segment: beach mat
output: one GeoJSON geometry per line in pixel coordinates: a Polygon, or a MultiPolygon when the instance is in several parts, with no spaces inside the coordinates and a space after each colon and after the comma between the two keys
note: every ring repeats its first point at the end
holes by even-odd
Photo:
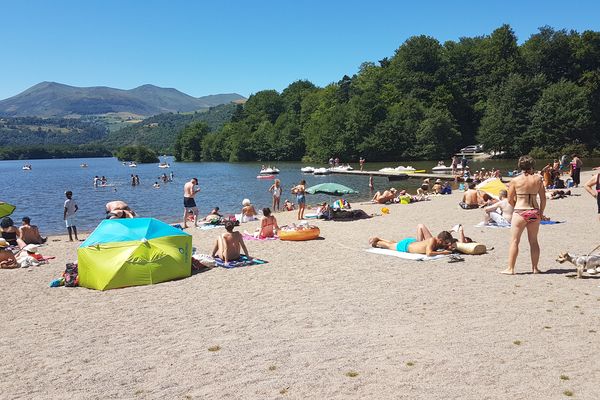
{"type": "Polygon", "coordinates": [[[204,224],[206,225],[201,225],[197,227],[197,229],[204,230],[211,230],[216,228],[225,227],[223,226],[225,225],[204,224]]]}
{"type": "MultiPolygon", "coordinates": [[[[474,226],[480,228],[508,228],[512,227],[510,225],[506,225],[486,224],[483,222],[481,222],[474,226]]],[[[566,221],[559,221],[547,220],[549,221],[544,220],[539,223],[542,225],[552,225],[564,223],[566,221]]]]}
{"type": "Polygon", "coordinates": [[[416,254],[412,253],[400,252],[393,250],[377,248],[370,248],[365,251],[376,254],[392,256],[408,260],[419,261],[430,261],[448,257],[446,255],[427,256],[423,254],[416,254]]]}
{"type": "Polygon", "coordinates": [[[268,262],[266,261],[254,258],[250,259],[244,255],[237,260],[230,261],[226,264],[221,258],[217,257],[214,258],[216,266],[229,269],[234,268],[265,264],[268,262]]]}
{"type": "Polygon", "coordinates": [[[279,238],[278,236],[263,238],[256,237],[246,231],[242,234],[243,239],[249,241],[267,241],[278,240],[279,238]]]}

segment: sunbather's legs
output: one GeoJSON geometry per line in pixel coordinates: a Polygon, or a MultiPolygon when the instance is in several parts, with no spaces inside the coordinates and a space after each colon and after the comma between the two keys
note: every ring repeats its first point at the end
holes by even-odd
{"type": "Polygon", "coordinates": [[[216,239],[215,242],[211,256],[214,258],[215,257],[223,258],[223,251],[222,238],[220,237],[216,239]]]}
{"type": "Polygon", "coordinates": [[[426,240],[433,237],[433,236],[429,230],[426,226],[422,224],[418,224],[417,227],[417,233],[416,237],[418,241],[421,241],[426,240]]]}
{"type": "Polygon", "coordinates": [[[372,247],[381,248],[385,249],[396,250],[396,248],[397,242],[394,242],[378,238],[379,237],[373,237],[369,239],[369,243],[370,243],[372,247]]]}

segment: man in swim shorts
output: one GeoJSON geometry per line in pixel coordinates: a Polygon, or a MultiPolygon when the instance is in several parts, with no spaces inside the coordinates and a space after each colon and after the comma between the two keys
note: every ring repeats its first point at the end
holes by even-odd
{"type": "Polygon", "coordinates": [[[184,199],[183,203],[184,205],[183,228],[187,228],[187,223],[188,213],[191,212],[194,216],[194,226],[197,227],[198,219],[198,209],[195,200],[195,196],[201,189],[194,187],[199,184],[197,178],[193,178],[184,185],[184,199]]]}
{"type": "Polygon", "coordinates": [[[433,237],[427,228],[420,223],[417,227],[417,238],[409,237],[397,242],[389,241],[375,237],[368,239],[372,247],[394,250],[402,252],[417,254],[424,254],[428,256],[448,254],[452,253],[449,249],[453,244],[454,240],[449,232],[443,230],[437,237],[433,237]]]}

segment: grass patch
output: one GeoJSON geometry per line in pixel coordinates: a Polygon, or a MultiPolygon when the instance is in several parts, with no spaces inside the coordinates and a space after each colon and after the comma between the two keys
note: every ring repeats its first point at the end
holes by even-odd
{"type": "Polygon", "coordinates": [[[279,391],[280,394],[283,395],[287,393],[289,388],[288,386],[288,388],[284,388],[279,391]]]}
{"type": "Polygon", "coordinates": [[[351,377],[353,378],[358,376],[359,374],[358,372],[354,371],[349,371],[345,373],[346,376],[351,377]]]}
{"type": "Polygon", "coordinates": [[[516,345],[520,345],[523,343],[519,340],[516,340],[512,342],[514,343],[512,344],[516,345]]]}
{"type": "Polygon", "coordinates": [[[575,394],[573,392],[569,390],[566,390],[562,393],[566,396],[571,397],[575,394]]]}
{"type": "Polygon", "coordinates": [[[565,375],[560,375],[560,379],[563,380],[568,380],[570,379],[569,376],[565,375]]]}
{"type": "Polygon", "coordinates": [[[408,361],[407,363],[406,361],[406,365],[410,367],[414,366],[415,364],[416,363],[412,361],[408,361]]]}
{"type": "Polygon", "coordinates": [[[269,366],[268,370],[271,371],[275,371],[277,367],[274,365],[270,365],[272,366],[269,366]]]}
{"type": "Polygon", "coordinates": [[[208,348],[208,351],[212,352],[216,352],[220,350],[222,348],[218,345],[214,345],[216,346],[212,346],[208,348]]]}
{"type": "Polygon", "coordinates": [[[134,395],[138,396],[136,395],[140,395],[145,392],[144,391],[143,389],[139,389],[135,391],[134,394],[134,395]]]}

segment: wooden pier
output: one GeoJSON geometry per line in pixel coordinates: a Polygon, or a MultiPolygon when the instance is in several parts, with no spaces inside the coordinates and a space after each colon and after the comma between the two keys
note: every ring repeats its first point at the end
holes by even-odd
{"type": "MultiPolygon", "coordinates": [[[[385,177],[392,181],[402,180],[412,178],[419,179],[423,179],[427,178],[434,179],[449,180],[453,181],[456,177],[451,174],[430,172],[428,173],[407,173],[399,172],[367,171],[353,170],[347,171],[339,170],[335,170],[330,172],[333,174],[340,174],[362,176],[374,176],[385,177]]],[[[502,182],[508,182],[513,178],[507,177],[501,177],[502,182]]]]}

